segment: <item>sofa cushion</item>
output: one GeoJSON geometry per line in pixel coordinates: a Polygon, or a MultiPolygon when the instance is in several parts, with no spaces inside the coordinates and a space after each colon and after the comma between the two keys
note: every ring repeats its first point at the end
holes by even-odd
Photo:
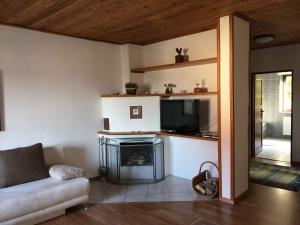
{"type": "Polygon", "coordinates": [[[0,188],[7,187],[15,185],[33,181],[43,179],[49,177],[48,169],[44,161],[43,149],[42,144],[39,143],[34,145],[26,147],[13,149],[9,150],[0,151],[0,188]]]}
{"type": "Polygon", "coordinates": [[[66,180],[75,178],[79,177],[83,177],[85,174],[85,169],[75,167],[64,165],[53,165],[49,170],[49,172],[50,176],[58,180],[66,180]]]}
{"type": "Polygon", "coordinates": [[[0,224],[5,221],[9,220],[42,210],[54,206],[64,203],[83,196],[88,196],[90,190],[89,179],[82,177],[64,181],[59,181],[51,177],[44,179],[27,183],[14,186],[0,189],[0,224]]]}

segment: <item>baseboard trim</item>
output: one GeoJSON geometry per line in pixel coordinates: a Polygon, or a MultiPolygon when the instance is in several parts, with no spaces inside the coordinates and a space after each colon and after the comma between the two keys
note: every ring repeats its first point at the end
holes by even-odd
{"type": "Polygon", "coordinates": [[[100,179],[102,177],[98,176],[94,176],[96,177],[87,178],[91,181],[95,181],[100,179]]]}
{"type": "Polygon", "coordinates": [[[293,161],[292,163],[291,161],[291,165],[294,167],[300,167],[300,162],[293,161]]]}
{"type": "Polygon", "coordinates": [[[220,201],[230,204],[232,204],[232,205],[244,199],[248,196],[249,193],[247,189],[246,191],[241,194],[234,199],[230,199],[222,197],[219,198],[220,201]]]}
{"type": "Polygon", "coordinates": [[[233,204],[235,203],[234,200],[226,198],[220,197],[219,200],[226,203],[234,205],[233,204]]]}
{"type": "Polygon", "coordinates": [[[247,196],[248,198],[249,192],[247,189],[246,191],[245,191],[234,199],[235,204],[236,203],[246,198],[247,196]]]}

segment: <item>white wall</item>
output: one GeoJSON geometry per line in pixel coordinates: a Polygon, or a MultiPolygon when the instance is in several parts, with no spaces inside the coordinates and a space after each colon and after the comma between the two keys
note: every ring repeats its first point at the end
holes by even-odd
{"type": "Polygon", "coordinates": [[[248,22],[239,18],[234,17],[233,21],[234,28],[233,26],[234,36],[233,38],[234,42],[234,111],[234,134],[235,138],[234,143],[234,157],[235,169],[234,174],[235,178],[235,198],[239,196],[248,190],[248,178],[249,170],[248,166],[249,156],[248,154],[249,150],[249,132],[248,127],[249,103],[249,48],[250,26],[248,22]]]}
{"type": "Polygon", "coordinates": [[[235,16],[226,16],[220,18],[220,101],[221,127],[220,131],[221,137],[221,153],[222,175],[222,197],[228,199],[233,200],[248,190],[248,121],[249,99],[249,47],[249,23],[235,16]]]}
{"type": "Polygon", "coordinates": [[[130,56],[129,45],[121,45],[121,80],[122,83],[121,90],[120,90],[122,94],[126,94],[125,84],[130,81],[130,56]]]}
{"type": "MultiPolygon", "coordinates": [[[[167,140],[167,143],[169,147],[169,151],[167,153],[169,157],[169,161],[167,161],[166,166],[170,166],[166,170],[172,175],[180,177],[191,180],[194,176],[198,175],[199,169],[201,165],[204,161],[211,161],[218,165],[218,142],[216,141],[199,140],[186,138],[174,137],[169,137],[169,140],[167,140]]],[[[209,164],[203,167],[204,171],[206,169],[210,171],[213,176],[218,176],[217,170],[209,164]]],[[[164,137],[166,143],[166,136],[164,137]]]]}
{"type": "MultiPolygon", "coordinates": [[[[139,66],[148,66],[175,63],[176,47],[188,48],[189,60],[194,60],[215,57],[217,56],[217,38],[216,29],[208,31],[186,36],[148,45],[143,47],[143,65],[139,66]]],[[[217,142],[198,140],[186,138],[171,137],[165,139],[169,147],[170,161],[166,161],[166,171],[173,175],[188,179],[192,179],[198,172],[200,166],[203,161],[209,160],[217,163],[218,159],[218,149],[217,142]]],[[[178,92],[185,90],[192,93],[196,83],[200,83],[201,79],[205,79],[208,90],[213,92],[217,90],[217,63],[210,64],[188,67],[148,72],[144,74],[137,74],[136,76],[144,76],[144,88],[152,93],[164,93],[165,90],[164,83],[174,83],[178,86],[173,91],[178,92]]],[[[210,130],[217,131],[217,96],[203,96],[199,99],[210,99],[210,111],[209,124],[210,130]]],[[[171,99],[186,98],[199,98],[195,96],[189,97],[171,97],[171,99]]]]}
{"type": "MultiPolygon", "coordinates": [[[[217,91],[217,63],[189,67],[172,69],[148,72],[144,74],[136,73],[129,73],[130,69],[140,67],[174,63],[177,54],[175,50],[177,47],[188,48],[189,60],[194,60],[215,57],[217,56],[217,52],[216,29],[199,33],[185,36],[144,46],[139,46],[130,44],[122,46],[122,73],[123,87],[127,81],[137,82],[139,86],[138,91],[141,93],[145,91],[149,91],[152,93],[164,93],[165,90],[164,83],[174,83],[178,86],[173,91],[178,92],[185,90],[192,93],[196,83],[200,83],[202,79],[206,79],[206,87],[211,91],[217,91]]],[[[123,88],[123,94],[125,91],[123,88]]]]}
{"type": "MultiPolygon", "coordinates": [[[[123,56],[128,65],[127,67],[131,68],[163,64],[174,63],[176,53],[175,48],[177,47],[188,48],[189,60],[193,60],[205,58],[216,57],[217,53],[216,30],[208,31],[181,37],[165,41],[144,46],[126,45],[125,49],[127,53],[123,56]]],[[[148,91],[152,93],[164,93],[165,89],[164,84],[169,83],[174,83],[178,86],[174,90],[174,92],[180,92],[182,89],[192,93],[197,83],[201,83],[201,79],[205,79],[208,90],[213,92],[217,91],[217,63],[202,65],[172,69],[148,72],[144,74],[136,73],[126,74],[125,78],[127,83],[129,77],[131,81],[139,83],[139,92],[148,91]]],[[[209,124],[210,130],[215,131],[217,130],[217,101],[216,96],[205,96],[205,99],[211,100],[210,109],[210,119],[209,124]]]]}
{"type": "MultiPolygon", "coordinates": [[[[102,97],[103,117],[110,119],[110,132],[120,132],[143,131],[160,131],[160,97],[154,96],[148,96],[144,97],[102,97]],[[143,108],[143,119],[130,119],[129,108],[132,105],[141,105],[143,108]]],[[[198,174],[200,165],[205,161],[211,161],[217,164],[218,162],[218,142],[216,141],[199,140],[188,138],[184,138],[164,136],[165,148],[165,175],[173,175],[187,179],[191,179],[198,174]]],[[[216,170],[215,170],[209,166],[204,168],[212,171],[214,176],[218,175],[216,170]]],[[[138,135],[123,136],[122,138],[134,138],[138,135]]],[[[117,137],[121,138],[119,136],[109,135],[110,138],[117,137]]],[[[172,97],[173,99],[178,97],[172,97]]]]}
{"type": "Polygon", "coordinates": [[[220,90],[221,112],[221,127],[220,131],[221,137],[221,155],[222,177],[222,197],[230,199],[232,198],[231,193],[232,186],[231,181],[232,172],[231,169],[231,163],[233,163],[231,157],[231,149],[232,145],[231,140],[231,108],[230,110],[232,104],[231,99],[231,87],[230,83],[231,77],[230,66],[231,62],[230,53],[230,19],[228,15],[224,17],[220,18],[220,57],[221,61],[220,66],[220,82],[221,86],[220,90]]]}
{"type": "Polygon", "coordinates": [[[4,131],[0,132],[0,150],[29,145],[39,142],[43,143],[45,147],[63,145],[65,153],[64,154],[66,163],[86,167],[88,171],[87,176],[97,176],[98,162],[97,131],[101,128],[100,101],[99,95],[119,91],[121,87],[121,66],[120,47],[115,45],[89,41],[4,26],[0,26],[0,81],[3,85],[4,98],[4,131]]]}
{"type": "MultiPolygon", "coordinates": [[[[143,64],[143,48],[145,47],[137,45],[129,44],[129,65],[130,71],[132,68],[136,68],[143,64]]],[[[130,81],[138,84],[138,87],[137,92],[139,93],[143,93],[148,90],[146,90],[144,84],[144,76],[141,76],[141,74],[134,73],[130,73],[130,81]]]]}
{"type": "Polygon", "coordinates": [[[292,161],[296,162],[300,162],[300,106],[300,88],[299,90],[300,83],[300,65],[299,61],[300,57],[300,44],[293,44],[295,45],[290,45],[268,48],[253,50],[251,53],[251,63],[252,61],[251,70],[253,73],[258,72],[278,71],[287,70],[293,70],[293,107],[293,128],[292,157],[292,161]]]}
{"type": "MultiPolygon", "coordinates": [[[[202,65],[190,67],[172,69],[150,72],[143,74],[128,73],[128,69],[132,68],[155,65],[174,63],[176,54],[175,47],[189,48],[188,56],[190,60],[214,57],[217,57],[217,49],[216,30],[212,30],[144,46],[126,45],[122,46],[122,59],[124,68],[123,84],[129,81],[137,82],[139,85],[139,91],[149,91],[152,93],[164,93],[165,90],[164,83],[174,83],[178,86],[173,90],[179,93],[181,89],[192,93],[196,82],[200,83],[202,78],[206,79],[206,87],[211,91],[217,91],[217,64],[202,65]]],[[[218,153],[217,142],[211,141],[196,140],[188,138],[182,138],[164,137],[165,141],[165,164],[166,175],[170,174],[189,179],[196,175],[202,162],[206,160],[217,162],[218,158],[218,153]]],[[[147,131],[157,130],[155,127],[150,127],[157,124],[152,117],[144,119],[149,121],[128,120],[128,106],[140,100],[143,102],[145,98],[140,98],[134,98],[130,104],[128,102],[130,98],[119,98],[116,104],[102,98],[105,102],[104,115],[111,117],[115,116],[113,111],[117,111],[115,107],[125,106],[123,114],[127,116],[115,124],[111,124],[111,131],[130,131],[134,130],[147,131]]],[[[203,96],[199,97],[193,96],[188,97],[171,97],[171,99],[186,98],[199,98],[211,101],[210,110],[210,130],[217,130],[217,96],[203,96]]],[[[154,109],[151,116],[155,118],[155,111],[154,109]]],[[[110,119],[111,122],[116,121],[116,119],[110,119]]],[[[160,124],[158,124],[158,130],[160,129],[160,124]]]]}
{"type": "Polygon", "coordinates": [[[138,84],[138,87],[137,92],[140,93],[144,93],[144,77],[139,74],[131,73],[131,68],[141,67],[139,66],[143,65],[143,46],[136,45],[130,44],[126,44],[121,46],[121,56],[122,60],[121,61],[122,69],[121,74],[122,72],[122,94],[126,94],[125,84],[128,82],[134,82],[138,84]]]}
{"type": "Polygon", "coordinates": [[[110,129],[108,130],[111,132],[120,132],[143,131],[160,131],[160,97],[156,96],[147,96],[143,97],[102,97],[103,115],[104,118],[109,118],[110,129]],[[130,119],[130,106],[142,106],[142,119],[130,119]]]}
{"type": "Polygon", "coordinates": [[[195,60],[204,58],[217,57],[217,48],[216,29],[185,36],[156,43],[144,46],[144,66],[148,66],[164,64],[173,63],[175,62],[175,55],[177,55],[175,49],[180,47],[183,48],[188,48],[189,60],[195,60]]]}
{"type": "MultiPolygon", "coordinates": [[[[144,66],[158,65],[163,64],[174,63],[176,54],[175,48],[180,47],[189,49],[188,53],[189,57],[189,60],[194,60],[213,57],[217,57],[216,45],[217,47],[216,36],[216,30],[207,31],[182,37],[144,46],[143,52],[144,56],[143,60],[144,66]]],[[[217,91],[217,65],[215,62],[214,64],[210,64],[188,67],[164,70],[148,72],[144,75],[144,84],[151,89],[148,89],[153,93],[159,92],[163,94],[165,90],[164,83],[174,83],[178,86],[173,91],[178,92],[185,90],[192,93],[196,83],[200,83],[202,79],[206,79],[206,86],[209,91],[217,91]]]]}

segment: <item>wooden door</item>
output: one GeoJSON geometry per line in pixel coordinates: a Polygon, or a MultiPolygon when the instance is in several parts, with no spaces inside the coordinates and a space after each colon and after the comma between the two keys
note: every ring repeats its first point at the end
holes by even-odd
{"type": "Polygon", "coordinates": [[[263,130],[262,126],[263,120],[263,80],[256,76],[255,79],[255,108],[254,112],[255,124],[255,156],[261,152],[262,150],[262,142],[263,130]]]}

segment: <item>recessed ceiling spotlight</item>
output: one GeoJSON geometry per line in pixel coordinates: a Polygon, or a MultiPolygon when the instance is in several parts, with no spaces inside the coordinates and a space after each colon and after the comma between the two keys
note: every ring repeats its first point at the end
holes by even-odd
{"type": "Polygon", "coordinates": [[[263,44],[268,43],[274,40],[275,38],[275,36],[271,34],[267,34],[265,35],[259,35],[254,37],[254,42],[257,44],[263,44]]]}

